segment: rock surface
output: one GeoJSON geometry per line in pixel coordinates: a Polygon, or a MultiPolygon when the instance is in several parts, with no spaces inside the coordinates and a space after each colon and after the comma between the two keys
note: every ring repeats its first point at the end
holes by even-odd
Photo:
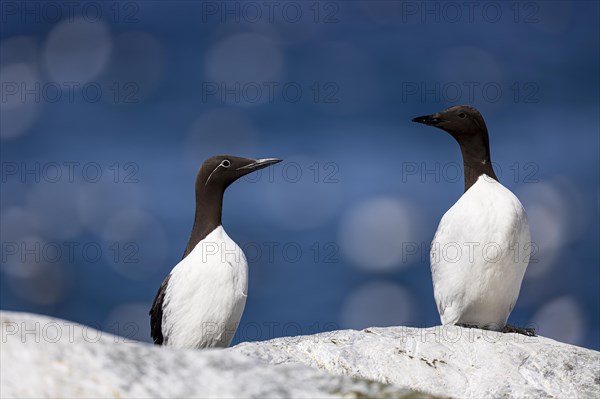
{"type": "Polygon", "coordinates": [[[194,351],[174,350],[141,343],[124,343],[122,338],[62,320],[21,313],[1,312],[2,338],[0,349],[0,397],[30,397],[92,398],[109,397],[117,398],[136,397],[228,397],[361,398],[365,397],[408,398],[431,397],[412,392],[405,389],[357,378],[334,375],[310,368],[297,362],[283,365],[272,365],[231,351],[221,350],[194,351]]]}
{"type": "Polygon", "coordinates": [[[163,348],[141,343],[128,343],[122,338],[67,321],[23,313],[1,312],[2,336],[0,351],[0,397],[7,397],[340,397],[351,398],[374,397],[413,398],[437,396],[467,398],[504,397],[600,398],[600,353],[540,337],[529,337],[453,327],[437,327],[422,329],[405,327],[371,328],[361,331],[347,330],[306,336],[281,338],[263,342],[244,343],[225,350],[188,351],[163,348]]]}
{"type": "Polygon", "coordinates": [[[226,350],[258,358],[273,364],[301,363],[335,374],[364,378],[443,396],[466,398],[504,397],[533,398],[546,397],[569,398],[600,398],[600,352],[561,343],[547,338],[508,334],[449,326],[439,326],[425,329],[404,327],[369,328],[362,331],[346,330],[301,337],[275,339],[271,341],[241,344],[226,350]]]}

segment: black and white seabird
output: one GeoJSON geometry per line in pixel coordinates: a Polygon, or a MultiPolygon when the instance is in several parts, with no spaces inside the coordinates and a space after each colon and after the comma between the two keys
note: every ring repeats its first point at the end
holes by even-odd
{"type": "Polygon", "coordinates": [[[435,299],[442,323],[500,331],[534,335],[534,330],[507,326],[506,322],[517,300],[524,275],[529,262],[531,241],[527,217],[522,205],[516,196],[499,182],[491,164],[488,132],[483,117],[476,109],[466,106],[454,106],[435,114],[414,118],[413,121],[445,130],[459,143],[463,159],[464,169],[465,191],[458,201],[444,214],[434,237],[430,254],[430,259],[435,299]]]}
{"type": "Polygon", "coordinates": [[[209,158],[202,165],[197,175],[195,184],[196,204],[194,224],[182,259],[164,280],[159,289],[150,312],[151,320],[151,334],[155,344],[186,348],[228,347],[237,328],[244,309],[247,295],[248,271],[247,260],[242,250],[226,233],[221,224],[223,194],[227,187],[242,176],[282,161],[274,158],[262,159],[251,159],[222,155],[209,158]]]}

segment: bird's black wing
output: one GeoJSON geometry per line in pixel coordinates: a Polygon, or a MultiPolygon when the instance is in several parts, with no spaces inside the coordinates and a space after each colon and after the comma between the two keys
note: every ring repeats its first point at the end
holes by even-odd
{"type": "Polygon", "coordinates": [[[164,340],[162,329],[163,308],[163,304],[165,295],[169,280],[171,275],[169,274],[164,280],[159,289],[153,303],[152,307],[149,313],[151,317],[151,334],[155,345],[162,345],[164,340]]]}

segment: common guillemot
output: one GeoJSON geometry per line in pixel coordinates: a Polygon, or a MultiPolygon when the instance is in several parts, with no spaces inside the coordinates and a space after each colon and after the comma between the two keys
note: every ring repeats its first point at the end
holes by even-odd
{"type": "Polygon", "coordinates": [[[463,159],[465,187],[464,195],[443,215],[433,240],[430,255],[430,260],[435,300],[443,325],[450,324],[507,332],[515,332],[527,335],[535,335],[534,330],[508,326],[506,322],[517,300],[524,275],[529,262],[531,245],[528,221],[522,204],[512,192],[500,184],[491,164],[488,133],[483,117],[475,108],[464,106],[454,106],[435,114],[417,117],[413,121],[445,130],[459,143],[463,159]]]}
{"type": "Polygon", "coordinates": [[[155,344],[186,348],[228,347],[232,339],[244,310],[247,294],[248,269],[246,257],[241,249],[226,233],[221,224],[223,194],[227,187],[242,176],[282,161],[274,158],[262,159],[251,159],[222,155],[209,158],[202,165],[197,175],[195,184],[196,204],[194,224],[181,261],[172,270],[160,286],[150,311],[151,321],[151,334],[155,344]]]}

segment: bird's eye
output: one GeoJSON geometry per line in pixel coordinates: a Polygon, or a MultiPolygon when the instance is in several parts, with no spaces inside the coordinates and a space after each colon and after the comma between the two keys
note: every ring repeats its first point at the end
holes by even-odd
{"type": "Polygon", "coordinates": [[[460,119],[461,117],[461,119],[466,117],[466,114],[465,113],[461,113],[457,116],[459,116],[460,119]]]}
{"type": "Polygon", "coordinates": [[[223,167],[228,168],[230,165],[230,161],[228,160],[223,160],[221,164],[223,167]]]}

